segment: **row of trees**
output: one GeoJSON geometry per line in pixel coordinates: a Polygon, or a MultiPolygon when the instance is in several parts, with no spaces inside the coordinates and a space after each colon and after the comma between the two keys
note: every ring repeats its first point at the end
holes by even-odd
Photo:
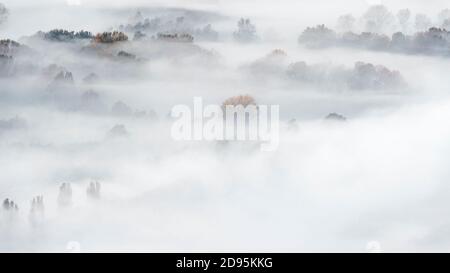
{"type": "MultiPolygon", "coordinates": [[[[125,32],[131,33],[135,33],[135,38],[140,39],[153,34],[167,33],[171,35],[178,35],[182,34],[192,36],[192,41],[194,37],[199,40],[208,40],[213,41],[217,40],[219,35],[217,31],[214,30],[211,24],[209,24],[200,27],[189,21],[183,16],[177,17],[173,20],[169,20],[165,21],[158,17],[151,19],[148,18],[144,19],[141,13],[138,11],[129,24],[120,26],[119,29],[125,32]]],[[[237,23],[237,29],[233,34],[234,39],[239,42],[250,42],[258,40],[258,37],[255,25],[247,18],[241,18],[237,23]]]]}
{"type": "MultiPolygon", "coordinates": [[[[124,32],[130,32],[134,33],[134,40],[143,40],[147,38],[149,33],[154,34],[155,39],[165,41],[188,42],[193,42],[195,37],[201,40],[217,40],[218,34],[210,24],[200,28],[183,27],[184,21],[184,17],[178,17],[174,26],[170,27],[158,27],[160,20],[153,21],[146,19],[146,23],[142,25],[139,23],[133,27],[119,27],[121,31],[105,32],[94,35],[91,32],[82,30],[77,32],[60,29],[55,29],[48,32],[44,32],[40,31],[33,36],[49,41],[56,42],[72,42],[82,40],[92,40],[96,43],[100,43],[104,44],[127,41],[128,37],[124,32]],[[151,32],[146,28],[151,28],[151,32]]],[[[251,23],[250,19],[241,18],[237,24],[237,29],[233,34],[234,39],[239,42],[251,42],[259,39],[256,31],[256,27],[251,23]]]]}
{"type": "Polygon", "coordinates": [[[97,43],[113,43],[123,41],[128,41],[128,36],[123,32],[119,31],[105,32],[94,35],[91,32],[82,30],[77,32],[75,31],[70,31],[62,29],[56,29],[46,32],[40,31],[35,34],[32,38],[39,38],[47,41],[56,42],[73,42],[82,40],[86,40],[93,41],[97,43]]]}
{"type": "Polygon", "coordinates": [[[4,39],[0,40],[0,55],[8,56],[12,56],[14,55],[21,49],[22,45],[15,41],[10,39],[4,39]]]}
{"type": "MultiPolygon", "coordinates": [[[[156,114],[152,109],[151,111],[135,110],[123,102],[119,101],[115,102],[110,109],[103,101],[99,93],[91,89],[84,92],[78,97],[74,97],[72,92],[67,93],[64,91],[76,89],[74,77],[72,73],[63,67],[52,64],[43,70],[42,73],[51,79],[47,89],[52,98],[53,102],[59,102],[60,98],[65,104],[67,99],[66,94],[70,95],[70,102],[67,106],[66,110],[87,112],[95,114],[112,115],[120,117],[136,117],[138,118],[145,117],[153,119],[156,118],[156,114]]],[[[90,85],[90,84],[97,83],[100,78],[96,73],[90,73],[83,79],[83,83],[90,85]]],[[[122,51],[120,51],[117,55],[123,58],[135,59],[135,55],[122,51]]],[[[0,129],[2,129],[2,122],[0,119],[0,129]]]]}
{"type": "Polygon", "coordinates": [[[147,36],[151,36],[158,33],[184,33],[195,37],[199,40],[205,40],[214,41],[218,39],[218,32],[213,29],[211,24],[207,24],[203,26],[199,26],[194,20],[190,20],[184,16],[179,16],[172,19],[165,20],[159,17],[151,18],[144,18],[139,10],[127,25],[122,25],[118,28],[122,31],[129,33],[135,33],[135,37],[140,38],[147,36]]]}
{"type": "Polygon", "coordinates": [[[94,37],[91,32],[82,30],[78,32],[65,30],[61,29],[55,29],[48,32],[45,32],[39,31],[35,36],[45,40],[59,42],[71,42],[73,41],[86,39],[90,39],[94,38],[94,37]]]}
{"type": "Polygon", "coordinates": [[[291,63],[288,60],[286,52],[280,49],[276,49],[269,54],[246,67],[254,75],[262,79],[266,79],[269,77],[287,78],[294,81],[323,86],[342,89],[365,90],[365,89],[378,90],[394,89],[407,86],[402,76],[398,71],[392,70],[380,65],[375,65],[370,63],[356,62],[353,68],[348,68],[341,66],[335,66],[327,64],[316,64],[310,65],[303,61],[291,63]]]}
{"type": "Polygon", "coordinates": [[[445,29],[439,28],[431,28],[423,32],[418,32],[413,35],[407,35],[401,32],[394,33],[391,37],[381,34],[366,32],[358,34],[351,32],[340,34],[322,25],[314,27],[309,27],[299,36],[298,42],[312,48],[323,48],[337,46],[362,48],[366,49],[415,54],[424,54],[441,55],[446,56],[450,55],[450,32],[445,29]]]}
{"type": "Polygon", "coordinates": [[[30,48],[13,40],[5,39],[0,41],[0,77],[8,77],[23,73],[24,74],[31,73],[36,71],[36,67],[33,63],[29,62],[29,57],[33,55],[34,53],[30,48]]]}
{"type": "Polygon", "coordinates": [[[338,18],[336,28],[340,31],[344,32],[351,31],[356,31],[380,33],[393,33],[399,31],[406,33],[422,31],[425,31],[433,26],[450,29],[450,9],[445,9],[440,11],[437,16],[433,19],[422,13],[413,14],[409,9],[402,9],[395,13],[391,12],[384,5],[375,5],[369,7],[367,11],[361,16],[357,18],[350,14],[343,15],[338,18]]]}
{"type": "MultiPolygon", "coordinates": [[[[60,208],[61,206],[62,208],[71,206],[73,202],[72,199],[73,191],[72,193],[72,188],[70,183],[63,183],[60,185],[59,192],[57,201],[60,208]]],[[[88,199],[95,200],[99,200],[101,196],[101,184],[97,181],[91,181],[88,186],[86,190],[86,194],[88,198],[88,199]]]]}
{"type": "Polygon", "coordinates": [[[406,86],[404,79],[398,71],[390,70],[384,66],[380,65],[374,65],[370,63],[357,62],[351,70],[343,67],[336,67],[325,65],[309,65],[304,62],[297,62],[290,65],[287,70],[288,77],[294,80],[320,85],[335,86],[357,90],[383,90],[400,88],[406,86]]]}
{"type": "MultiPolygon", "coordinates": [[[[32,225],[37,225],[44,220],[45,212],[44,195],[39,195],[32,198],[30,209],[29,219],[32,225]]],[[[72,206],[73,202],[72,198],[73,194],[71,184],[69,183],[62,183],[59,188],[59,191],[57,199],[57,203],[59,208],[66,208],[72,206]]],[[[97,181],[91,181],[86,190],[86,194],[88,199],[93,201],[101,199],[101,184],[97,181]]],[[[19,207],[17,203],[7,197],[2,204],[3,212],[12,216],[16,215],[19,211],[19,207]]]]}
{"type": "Polygon", "coordinates": [[[156,39],[160,41],[179,42],[184,42],[191,43],[194,41],[194,37],[191,35],[187,33],[158,33],[156,39]]]}
{"type": "Polygon", "coordinates": [[[8,119],[4,120],[0,120],[0,133],[3,131],[7,130],[11,130],[24,129],[27,127],[27,123],[25,119],[18,117],[20,116],[15,116],[15,117],[8,119]]]}

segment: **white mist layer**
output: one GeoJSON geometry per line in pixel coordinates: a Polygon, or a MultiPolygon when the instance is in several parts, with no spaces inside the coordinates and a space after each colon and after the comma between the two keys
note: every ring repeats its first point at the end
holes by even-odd
{"type": "MultiPolygon", "coordinates": [[[[197,59],[153,58],[153,52],[138,44],[129,50],[151,61],[135,66],[128,63],[114,66],[115,62],[78,55],[67,46],[36,44],[36,48],[45,53],[29,61],[44,66],[56,62],[73,72],[76,88],[63,99],[69,105],[86,91],[92,89],[99,94],[108,111],[119,100],[136,110],[153,110],[159,115],[157,119],[118,116],[61,109],[46,99],[48,81],[36,77],[0,78],[0,120],[7,120],[17,115],[28,123],[25,129],[0,131],[0,199],[10,198],[19,205],[19,213],[11,219],[0,213],[0,251],[68,251],[69,242],[77,242],[83,251],[366,251],[367,242],[378,241],[384,251],[449,251],[450,237],[446,233],[449,227],[449,182],[450,129],[446,124],[450,117],[449,64],[446,58],[341,49],[309,50],[298,45],[297,38],[305,27],[325,23],[334,23],[339,15],[350,12],[361,14],[369,5],[364,1],[351,1],[348,8],[330,1],[314,1],[297,4],[292,1],[260,4],[256,1],[219,1],[215,3],[174,1],[169,4],[152,4],[152,8],[159,5],[201,9],[225,15],[215,26],[223,36],[217,42],[199,42],[195,44],[218,53],[218,64],[203,63],[197,59]],[[221,104],[226,98],[249,93],[259,104],[280,104],[281,127],[279,148],[273,152],[261,152],[258,143],[176,142],[170,136],[171,121],[167,116],[173,106],[180,103],[192,106],[193,96],[201,96],[205,103],[221,104]],[[286,50],[289,62],[302,61],[349,67],[359,60],[401,71],[409,87],[391,92],[331,90],[287,83],[278,78],[257,78],[246,71],[244,67],[278,48],[286,50]],[[255,23],[261,42],[241,45],[230,39],[240,16],[249,17],[255,23]],[[38,226],[30,225],[29,213],[32,197],[43,194],[45,203],[45,218],[38,226]],[[58,188],[62,182],[72,183],[73,205],[67,209],[57,207],[58,188]],[[86,188],[92,180],[102,183],[101,200],[91,201],[86,196],[86,188]],[[102,74],[104,80],[92,85],[83,85],[81,79],[93,71],[102,74]],[[123,124],[130,135],[124,137],[109,137],[108,132],[117,124],[123,124]],[[329,123],[322,119],[333,111],[347,116],[347,122],[329,123]],[[298,129],[289,128],[288,121],[297,119],[298,129]]],[[[0,28],[0,37],[14,39],[57,28],[101,32],[125,22],[145,1],[125,3],[116,0],[111,6],[103,1],[81,1],[81,6],[68,6],[62,1],[47,1],[34,10],[30,1],[4,1],[11,13],[8,23],[0,28]]],[[[435,1],[436,11],[419,2],[395,1],[388,7],[395,10],[406,7],[434,14],[445,6],[445,1],[435,1]]]]}

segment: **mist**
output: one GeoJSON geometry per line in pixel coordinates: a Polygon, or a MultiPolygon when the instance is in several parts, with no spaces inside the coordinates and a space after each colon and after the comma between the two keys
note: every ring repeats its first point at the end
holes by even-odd
{"type": "MultiPolygon", "coordinates": [[[[417,29],[413,19],[407,29],[402,29],[395,16],[399,10],[410,9],[413,14],[426,14],[430,19],[430,27],[442,28],[445,21],[437,15],[448,7],[446,1],[346,1],[346,6],[331,0],[307,1],[137,1],[58,1],[2,0],[0,8],[0,226],[0,252],[7,252],[137,252],[230,251],[249,252],[367,252],[374,241],[386,252],[449,252],[449,185],[450,173],[446,164],[450,158],[449,129],[446,122],[450,115],[450,84],[448,55],[423,47],[419,50],[387,47],[381,49],[363,45],[338,43],[347,30],[359,35],[369,30],[361,19],[373,5],[383,5],[394,17],[394,24],[370,28],[371,34],[391,37],[398,30],[413,38],[429,29],[417,29]],[[248,95],[257,105],[280,105],[279,146],[274,152],[262,152],[257,141],[175,141],[171,135],[171,109],[179,104],[193,106],[193,97],[201,97],[204,103],[222,105],[228,99],[248,95]],[[305,30],[321,25],[334,33],[333,39],[314,32],[302,40],[305,30]],[[348,13],[356,18],[353,29],[340,29],[339,18],[348,13]]],[[[449,37],[439,32],[448,47],[449,37]]]]}

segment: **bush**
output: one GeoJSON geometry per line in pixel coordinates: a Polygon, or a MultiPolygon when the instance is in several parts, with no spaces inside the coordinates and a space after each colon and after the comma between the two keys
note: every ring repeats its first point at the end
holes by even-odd
{"type": "Polygon", "coordinates": [[[307,28],[299,38],[299,42],[313,48],[320,48],[336,46],[353,47],[392,52],[396,52],[420,54],[450,56],[450,32],[445,29],[431,27],[427,31],[419,32],[413,35],[406,35],[401,32],[394,33],[391,38],[385,35],[378,34],[369,32],[365,32],[358,34],[352,32],[348,32],[338,36],[334,31],[328,29],[323,25],[313,28],[307,28]]]}
{"type": "Polygon", "coordinates": [[[308,65],[304,62],[297,62],[290,65],[289,66],[286,73],[288,77],[294,80],[318,85],[333,86],[340,86],[356,90],[381,90],[394,89],[405,86],[403,78],[399,72],[394,70],[390,70],[386,67],[369,63],[357,62],[352,70],[341,67],[335,67],[327,65],[308,65]]]}

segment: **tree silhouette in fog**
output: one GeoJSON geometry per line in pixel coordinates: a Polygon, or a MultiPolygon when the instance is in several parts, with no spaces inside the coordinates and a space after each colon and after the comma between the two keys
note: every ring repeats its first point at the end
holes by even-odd
{"type": "Polygon", "coordinates": [[[243,42],[249,42],[257,40],[258,38],[256,30],[256,27],[251,23],[250,19],[246,19],[242,18],[238,21],[237,25],[238,29],[233,34],[234,37],[236,41],[243,42]]]}

